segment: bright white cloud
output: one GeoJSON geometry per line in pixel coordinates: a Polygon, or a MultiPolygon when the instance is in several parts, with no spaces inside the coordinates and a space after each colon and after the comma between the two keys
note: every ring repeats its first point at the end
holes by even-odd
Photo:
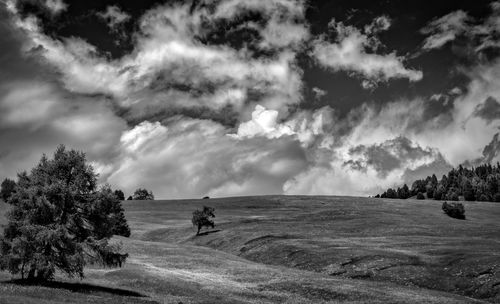
{"type": "Polygon", "coordinates": [[[406,78],[411,82],[422,80],[422,72],[415,70],[406,68],[403,63],[405,57],[397,56],[395,52],[387,54],[379,54],[375,53],[381,42],[372,33],[388,29],[390,24],[388,18],[376,18],[372,24],[366,28],[364,33],[352,26],[347,26],[340,22],[330,21],[330,26],[336,30],[337,37],[334,43],[330,42],[321,37],[314,41],[314,47],[311,54],[317,61],[321,65],[334,71],[345,71],[357,74],[364,78],[363,87],[368,89],[378,82],[396,78],[406,78]]]}

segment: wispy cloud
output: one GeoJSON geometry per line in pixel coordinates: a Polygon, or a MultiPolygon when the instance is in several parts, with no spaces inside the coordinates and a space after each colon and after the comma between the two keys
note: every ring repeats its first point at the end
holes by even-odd
{"type": "Polygon", "coordinates": [[[421,80],[423,76],[421,71],[406,68],[403,63],[405,59],[403,56],[397,56],[395,51],[388,54],[377,54],[376,52],[381,43],[376,34],[381,31],[387,30],[390,25],[390,20],[385,17],[379,17],[374,20],[372,24],[366,26],[363,31],[353,26],[346,25],[342,22],[330,21],[330,27],[337,33],[334,42],[329,42],[325,37],[321,37],[315,40],[313,49],[311,55],[323,66],[334,71],[345,71],[349,73],[355,73],[364,79],[363,84],[363,88],[369,88],[375,85],[379,82],[383,82],[395,78],[405,78],[412,82],[421,80]]]}

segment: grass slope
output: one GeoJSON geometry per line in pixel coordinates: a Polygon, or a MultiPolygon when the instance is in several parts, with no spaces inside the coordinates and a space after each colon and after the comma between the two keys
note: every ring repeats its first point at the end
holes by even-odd
{"type": "Polygon", "coordinates": [[[78,281],[59,278],[66,286],[25,286],[9,283],[7,273],[0,274],[0,303],[63,303],[65,299],[75,303],[338,303],[466,303],[499,302],[500,280],[500,205],[488,203],[465,203],[467,220],[463,221],[452,219],[441,212],[441,203],[433,201],[395,200],[337,197],[266,196],[199,200],[157,201],[124,201],[127,218],[132,229],[132,238],[116,238],[130,255],[126,267],[119,269],[88,269],[86,280],[78,281]],[[216,208],[216,229],[196,238],[190,220],[192,211],[205,204],[216,208]]]}

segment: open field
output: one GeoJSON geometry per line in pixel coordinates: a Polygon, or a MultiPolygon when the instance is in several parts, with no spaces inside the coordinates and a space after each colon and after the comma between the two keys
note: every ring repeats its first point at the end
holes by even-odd
{"type": "MultiPolygon", "coordinates": [[[[126,265],[120,269],[88,269],[84,281],[60,278],[55,286],[26,286],[10,281],[9,273],[0,273],[0,303],[165,303],[477,303],[500,302],[500,204],[488,203],[465,203],[467,220],[463,221],[447,217],[441,210],[441,202],[432,201],[400,200],[340,197],[265,196],[198,200],[156,201],[125,201],[124,205],[132,234],[130,238],[116,238],[130,255],[126,265]],[[215,207],[216,228],[196,238],[190,222],[191,212],[204,204],[215,207]]],[[[1,215],[0,223],[6,223],[1,215]]]]}

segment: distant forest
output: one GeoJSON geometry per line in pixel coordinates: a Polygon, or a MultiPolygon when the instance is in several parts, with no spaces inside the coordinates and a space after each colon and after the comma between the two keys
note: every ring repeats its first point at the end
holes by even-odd
{"type": "Polygon", "coordinates": [[[500,202],[500,165],[498,162],[495,167],[490,164],[481,165],[470,169],[460,166],[451,170],[439,180],[434,174],[423,179],[417,180],[412,184],[411,189],[405,184],[401,187],[394,189],[390,188],[382,194],[378,194],[374,197],[381,198],[393,198],[406,199],[414,196],[418,199],[428,199],[457,201],[462,198],[467,201],[491,201],[500,202]]]}

